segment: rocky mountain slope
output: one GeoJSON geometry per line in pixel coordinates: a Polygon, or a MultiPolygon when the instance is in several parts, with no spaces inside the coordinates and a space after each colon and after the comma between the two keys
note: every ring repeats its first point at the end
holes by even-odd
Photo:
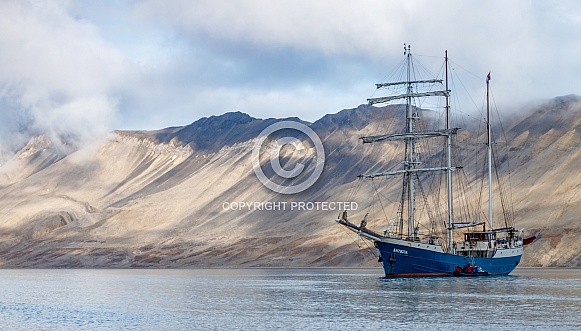
{"type": "MultiPolygon", "coordinates": [[[[362,144],[358,138],[366,134],[393,130],[401,125],[401,109],[397,106],[382,108],[362,106],[323,117],[310,126],[322,140],[326,153],[325,167],[319,180],[309,189],[293,195],[278,194],[263,186],[254,173],[252,165],[252,150],[260,131],[283,119],[256,119],[239,112],[201,119],[187,126],[151,131],[114,132],[107,140],[69,154],[64,153],[43,137],[34,138],[0,169],[0,267],[192,267],[253,266],[378,266],[371,249],[364,244],[359,249],[354,237],[333,222],[340,210],[307,210],[290,207],[301,202],[359,202],[359,208],[350,215],[355,219],[362,218],[367,208],[364,202],[371,192],[369,184],[355,189],[359,169],[379,170],[394,166],[397,161],[388,161],[398,146],[388,143],[380,149],[362,144]],[[269,205],[259,202],[286,203],[284,210],[267,210],[269,205]]],[[[581,101],[575,96],[557,98],[511,118],[505,129],[512,159],[512,194],[517,226],[537,235],[538,241],[527,247],[522,264],[529,266],[581,266],[581,221],[581,152],[581,101]]],[[[304,160],[307,166],[314,147],[305,143],[308,148],[283,151],[283,160],[290,161],[304,160]]],[[[386,187],[385,195],[398,193],[386,187]]]]}

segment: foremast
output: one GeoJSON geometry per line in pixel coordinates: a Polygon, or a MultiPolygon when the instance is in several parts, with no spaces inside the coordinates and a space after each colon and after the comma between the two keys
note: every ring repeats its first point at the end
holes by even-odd
{"type": "MultiPolygon", "coordinates": [[[[406,109],[406,131],[409,135],[406,148],[407,152],[406,160],[404,163],[404,170],[408,170],[404,175],[404,181],[407,185],[409,201],[408,203],[409,227],[408,235],[414,241],[417,235],[414,230],[415,216],[415,190],[414,175],[411,170],[415,169],[419,164],[417,159],[415,150],[416,146],[416,140],[414,133],[416,125],[416,121],[418,118],[417,113],[413,113],[412,98],[413,88],[411,78],[411,62],[412,58],[410,45],[408,45],[406,50],[404,44],[404,53],[405,55],[407,50],[407,86],[406,109]]],[[[404,191],[406,186],[404,185],[404,191]]]]}
{"type": "MultiPolygon", "coordinates": [[[[370,143],[388,140],[404,140],[405,146],[404,166],[402,170],[361,175],[358,177],[367,178],[403,174],[403,188],[401,202],[402,208],[407,199],[408,233],[409,240],[414,241],[419,240],[415,225],[415,197],[416,193],[415,180],[419,172],[442,171],[447,172],[448,230],[448,251],[452,250],[453,233],[452,212],[452,185],[451,172],[457,168],[451,165],[451,136],[457,132],[458,128],[450,128],[449,99],[450,91],[448,87],[448,59],[446,50],[446,86],[445,90],[422,92],[414,92],[414,85],[419,84],[428,84],[443,83],[442,79],[412,80],[412,58],[411,47],[404,44],[404,54],[407,58],[406,82],[386,83],[376,84],[377,89],[397,85],[406,85],[406,94],[368,99],[370,105],[387,102],[398,99],[406,99],[406,128],[404,134],[394,134],[366,137],[362,138],[364,143],[370,143]],[[442,96],[446,98],[446,128],[442,130],[427,131],[421,132],[416,131],[416,122],[419,118],[418,109],[413,107],[413,99],[431,96],[442,96]],[[418,139],[434,137],[446,136],[447,161],[445,167],[420,168],[421,162],[417,156],[416,145],[418,139]]],[[[403,229],[404,215],[400,212],[400,237],[403,237],[403,229]]]]}
{"type": "MultiPolygon", "coordinates": [[[[453,248],[453,217],[452,174],[451,147],[451,135],[447,135],[446,140],[446,156],[447,174],[446,172],[447,186],[448,228],[448,253],[454,253],[453,248]]],[[[450,114],[449,93],[445,98],[446,124],[446,130],[450,130],[450,114]]],[[[445,54],[445,79],[446,91],[450,90],[449,89],[448,76],[448,52],[446,49],[445,54]]]]}

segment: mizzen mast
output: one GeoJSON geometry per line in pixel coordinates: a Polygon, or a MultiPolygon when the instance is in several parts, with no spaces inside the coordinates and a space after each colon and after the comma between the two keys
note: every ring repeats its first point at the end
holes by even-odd
{"type": "Polygon", "coordinates": [[[486,123],[487,127],[487,143],[488,171],[488,186],[489,204],[488,208],[489,218],[489,229],[492,230],[493,228],[493,205],[492,174],[492,155],[491,132],[490,113],[489,90],[490,72],[489,72],[486,79],[486,93],[487,115],[486,123]]]}

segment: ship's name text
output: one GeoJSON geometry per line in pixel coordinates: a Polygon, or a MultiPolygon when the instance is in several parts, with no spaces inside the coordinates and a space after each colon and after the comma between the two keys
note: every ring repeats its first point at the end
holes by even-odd
{"type": "Polygon", "coordinates": [[[394,253],[405,254],[407,255],[408,254],[407,250],[400,249],[394,248],[393,251],[394,253]]]}

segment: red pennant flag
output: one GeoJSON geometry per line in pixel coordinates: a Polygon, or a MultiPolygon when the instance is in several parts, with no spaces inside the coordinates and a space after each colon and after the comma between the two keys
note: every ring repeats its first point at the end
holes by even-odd
{"type": "Polygon", "coordinates": [[[486,82],[488,83],[490,80],[491,79],[490,72],[487,74],[487,77],[486,82]]]}

